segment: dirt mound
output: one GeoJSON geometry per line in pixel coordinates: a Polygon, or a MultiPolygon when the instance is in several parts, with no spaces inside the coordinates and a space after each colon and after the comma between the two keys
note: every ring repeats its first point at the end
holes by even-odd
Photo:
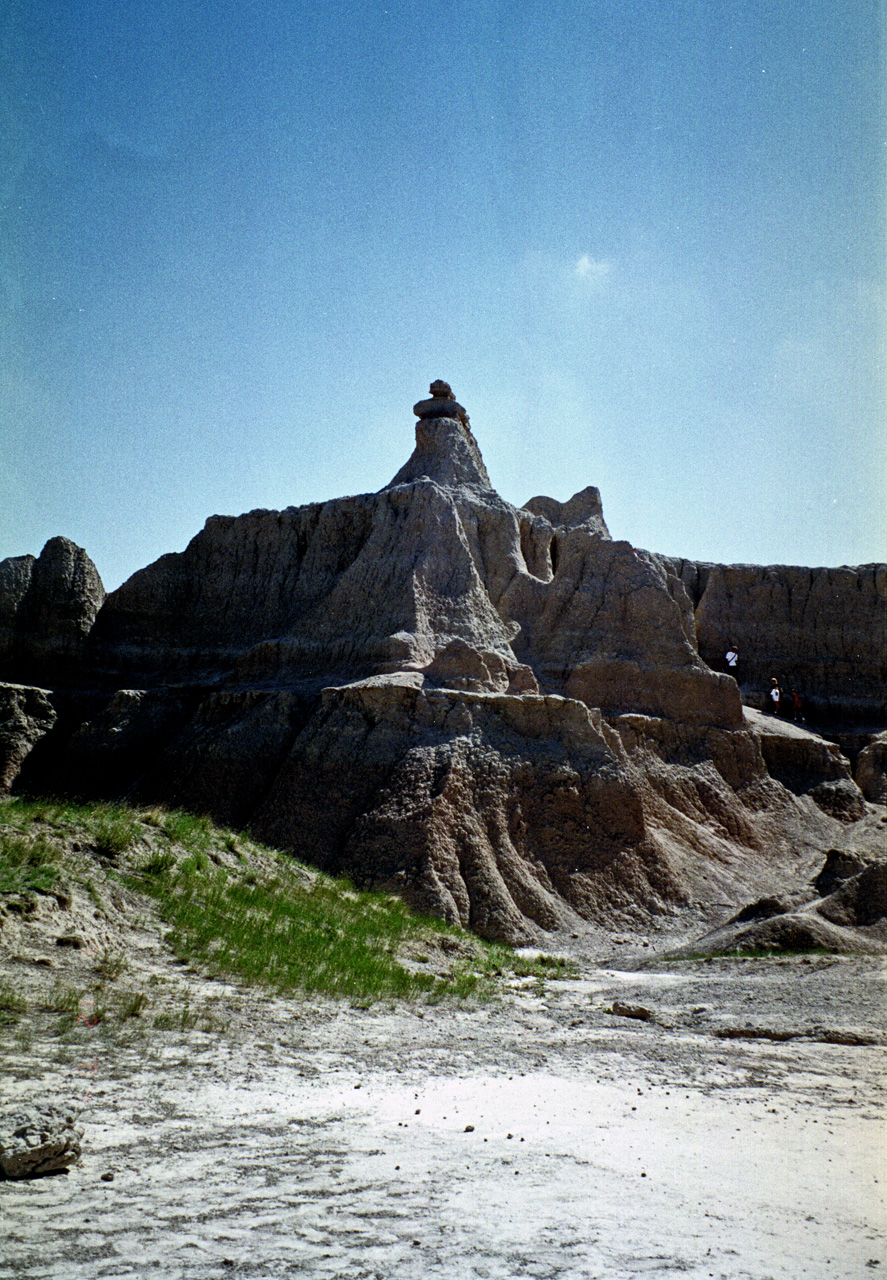
{"type": "Polygon", "coordinates": [[[882,862],[866,865],[852,873],[862,860],[833,850],[815,881],[817,887],[837,884],[837,888],[820,899],[790,908],[778,899],[764,899],[746,906],[725,923],[674,954],[717,954],[759,952],[804,952],[821,950],[838,953],[878,953],[887,950],[887,865],[882,862]]]}

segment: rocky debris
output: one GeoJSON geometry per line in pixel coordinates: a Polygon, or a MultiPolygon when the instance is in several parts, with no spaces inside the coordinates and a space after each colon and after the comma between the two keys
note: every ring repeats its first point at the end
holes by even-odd
{"type": "Polygon", "coordinates": [[[728,645],[736,643],[739,651],[739,679],[747,699],[759,706],[772,677],[777,677],[784,689],[798,688],[807,707],[818,719],[883,724],[887,713],[887,620],[887,565],[812,569],[790,566],[714,565],[662,558],[685,585],[694,603],[699,654],[713,669],[722,670],[728,645]]]}
{"type": "Polygon", "coordinates": [[[614,1001],[606,1011],[616,1016],[647,1022],[655,1020],[654,1012],[646,1006],[634,1005],[619,1001],[614,1001]]]}
{"type": "Polygon", "coordinates": [[[875,803],[884,803],[887,798],[887,732],[880,734],[859,752],[854,772],[854,780],[867,801],[875,803]]]}
{"type": "Polygon", "coordinates": [[[70,1109],[63,1109],[47,1104],[35,1104],[28,1106],[17,1106],[0,1111],[0,1171],[8,1179],[25,1179],[66,1170],[81,1157],[82,1130],[76,1127],[76,1113],[70,1109]]]}
{"type": "Polygon", "coordinates": [[[48,691],[27,686],[0,683],[0,795],[8,792],[32,749],[52,728],[57,718],[48,691]]]}
{"type": "Polygon", "coordinates": [[[717,1029],[714,1034],[720,1039],[731,1040],[766,1040],[776,1042],[785,1042],[797,1038],[800,1033],[796,1031],[765,1028],[731,1026],[717,1029]]]}
{"type": "MultiPolygon", "coordinates": [[[[146,1053],[139,1041],[92,1032],[77,1055],[45,1033],[13,1049],[5,1085],[17,1097],[33,1097],[35,1079],[52,1098],[86,1092],[97,1141],[82,1174],[33,1184],[8,1184],[3,1206],[6,1271],[61,1280],[113,1270],[172,1279],[181,1275],[183,1249],[196,1256],[184,1269],[218,1275],[248,1270],[274,1275],[293,1254],[293,1205],[297,1203],[303,1268],[358,1275],[367,1268],[368,1222],[373,1229],[373,1269],[387,1276],[533,1270],[540,1274],[659,1275],[687,1274],[799,1275],[798,1193],[803,1189],[803,1265],[814,1274],[851,1277],[865,1274],[883,1218],[882,1187],[858,1173],[882,1157],[883,1052],[861,1046],[883,1044],[883,972],[877,960],[800,957],[773,963],[722,961],[662,966],[633,976],[590,969],[578,981],[515,992],[473,1008],[379,1004],[366,1011],[237,989],[225,1003],[225,1035],[153,1030],[146,1053]],[[515,1231],[489,1210],[491,1202],[531,1216],[532,1260],[502,1265],[515,1231]],[[721,1023],[795,1035],[773,1053],[766,1043],[716,1036],[721,1023]],[[602,1011],[614,998],[656,1010],[655,1024],[623,1021],[602,1011]],[[607,1172],[606,1196],[599,1178],[571,1178],[567,1196],[557,1170],[578,1167],[590,1154],[607,1172]],[[641,1214],[626,1212],[645,1168],[650,1195],[641,1214]],[[725,1199],[715,1171],[727,1160],[736,1193],[725,1199]],[[782,1158],[787,1150],[805,1152],[803,1185],[795,1162],[782,1158]],[[852,1214],[836,1187],[852,1186],[852,1214]],[[459,1187],[459,1195],[435,1195],[438,1187],[459,1187]],[[609,1246],[589,1255],[592,1237],[609,1246]],[[849,1047],[823,1053],[822,1041],[849,1047]],[[761,1188],[761,1168],[774,1171],[761,1188]]],[[[182,970],[195,1009],[206,990],[182,970]]]]}
{"type": "Polygon", "coordinates": [[[67,538],[56,537],[48,540],[37,560],[30,556],[10,558],[0,563],[0,668],[13,674],[26,672],[28,681],[72,676],[84,655],[88,636],[105,597],[104,588],[95,566],[85,551],[67,538]]]}
{"type": "Polygon", "coordinates": [[[597,487],[589,486],[575,494],[567,502],[562,503],[550,497],[540,496],[532,498],[524,504],[523,510],[542,517],[552,526],[566,528],[584,527],[590,532],[604,538],[610,537],[604,518],[600,493],[597,487]]]}

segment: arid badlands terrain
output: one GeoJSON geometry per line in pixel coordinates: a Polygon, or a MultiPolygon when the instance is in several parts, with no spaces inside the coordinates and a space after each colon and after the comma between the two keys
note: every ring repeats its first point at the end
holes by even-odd
{"type": "MultiPolygon", "coordinates": [[[[884,1255],[885,565],[827,568],[723,566],[670,559],[609,538],[597,489],[513,508],[493,490],[466,414],[443,382],[416,406],[416,450],[382,491],[279,511],[212,517],[183,552],[164,556],[107,596],[87,553],[62,537],[0,566],[0,791],[186,810],[218,822],[486,940],[564,958],[546,977],[503,970],[484,999],[346,1001],[251,986],[178,959],[152,903],[100,889],[110,870],[88,840],[68,852],[93,863],[102,910],[82,895],[0,893],[0,975],[29,1012],[1,1027],[3,1106],[67,1109],[82,1133],[82,1155],[64,1174],[0,1181],[0,1276],[636,1277],[860,1277],[884,1273],[884,1255]],[[63,1030],[46,992],[80,987],[107,955],[125,955],[127,984],[153,1001],[114,1023],[73,1007],[63,1030]],[[804,721],[763,713],[772,679],[803,695],[804,721]],[[723,662],[731,644],[740,652],[735,680],[723,662]]],[[[402,960],[444,974],[452,958],[432,944],[402,960]]]]}

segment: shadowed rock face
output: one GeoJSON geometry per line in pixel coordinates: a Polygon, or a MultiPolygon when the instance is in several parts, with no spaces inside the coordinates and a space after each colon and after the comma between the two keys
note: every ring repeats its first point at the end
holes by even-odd
{"type": "Polygon", "coordinates": [[[821,855],[836,833],[869,812],[842,756],[814,735],[744,720],[737,682],[707,666],[697,645],[697,626],[709,626],[700,571],[609,538],[596,489],[585,489],[565,504],[540,496],[517,510],[494,493],[464,410],[441,381],[416,406],[416,449],[383,490],[292,509],[213,517],[182,553],[168,555],[137,573],[105,600],[85,552],[59,538],[36,561],[27,556],[0,564],[0,673],[20,659],[30,671],[55,670],[57,683],[48,693],[6,686],[5,781],[9,786],[19,769],[28,787],[180,805],[237,825],[362,885],[397,891],[418,908],[439,913],[488,937],[524,942],[579,919],[632,924],[691,905],[706,910],[776,892],[786,874],[798,872],[799,848],[821,855]]]}
{"type": "Polygon", "coordinates": [[[0,667],[14,674],[23,672],[26,679],[50,680],[74,676],[83,658],[88,637],[106,594],[97,570],[86,552],[67,538],[55,537],[47,542],[38,560],[31,556],[15,557],[0,562],[0,667]]]}
{"type": "Polygon", "coordinates": [[[31,687],[2,683],[0,687],[0,795],[8,791],[21,770],[23,764],[31,751],[56,723],[57,717],[47,691],[31,687]]]}
{"type": "Polygon", "coordinates": [[[10,557],[0,562],[0,661],[6,666],[14,660],[21,605],[30,585],[36,558],[32,555],[17,557],[10,557]]]}
{"type": "Polygon", "coordinates": [[[798,688],[809,710],[819,717],[882,726],[887,715],[887,565],[812,569],[788,566],[709,565],[686,561],[662,560],[681,579],[694,602],[699,653],[714,669],[723,669],[725,652],[731,643],[737,644],[740,656],[739,681],[750,700],[761,706],[772,676],[777,678],[784,689],[798,688]]]}

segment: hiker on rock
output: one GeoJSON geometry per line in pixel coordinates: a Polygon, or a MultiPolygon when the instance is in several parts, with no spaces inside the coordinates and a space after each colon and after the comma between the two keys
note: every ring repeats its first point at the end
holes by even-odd
{"type": "Polygon", "coordinates": [[[737,646],[731,642],[726,653],[725,658],[727,673],[734,677],[734,679],[738,679],[738,665],[739,655],[737,646]]]}
{"type": "Polygon", "coordinates": [[[766,713],[778,716],[780,712],[782,700],[782,693],[777,678],[773,677],[766,695],[764,709],[766,713]]]}

